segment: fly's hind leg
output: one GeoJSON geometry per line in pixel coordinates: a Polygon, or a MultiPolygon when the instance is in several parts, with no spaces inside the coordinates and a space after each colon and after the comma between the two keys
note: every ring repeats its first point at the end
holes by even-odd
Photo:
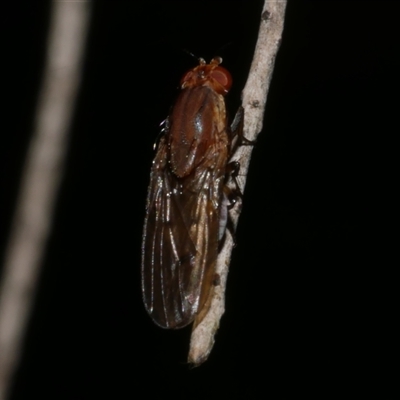
{"type": "Polygon", "coordinates": [[[239,173],[240,167],[240,163],[237,161],[232,161],[227,165],[226,182],[230,180],[233,181],[235,187],[231,188],[226,185],[226,194],[229,201],[228,204],[228,210],[231,210],[236,204],[238,200],[243,198],[243,195],[238,184],[237,177],[239,173]]]}
{"type": "Polygon", "coordinates": [[[221,249],[224,243],[226,234],[226,230],[228,230],[233,240],[234,246],[236,246],[236,241],[235,228],[232,220],[229,214],[229,210],[231,210],[237,203],[239,199],[241,200],[243,196],[236,179],[238,175],[240,167],[240,163],[236,161],[228,163],[225,180],[225,185],[223,191],[223,201],[222,212],[224,216],[220,219],[223,220],[223,233],[220,237],[219,250],[221,249]],[[233,188],[228,186],[228,181],[232,181],[234,184],[233,188]]]}

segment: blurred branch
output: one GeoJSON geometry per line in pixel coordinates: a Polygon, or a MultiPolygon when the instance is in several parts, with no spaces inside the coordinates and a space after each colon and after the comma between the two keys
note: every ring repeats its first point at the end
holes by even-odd
{"type": "MultiPolygon", "coordinates": [[[[242,94],[242,105],[245,110],[244,133],[245,137],[250,140],[255,140],[262,129],[263,119],[267,95],[273,71],[275,59],[280,43],[283,29],[286,0],[265,0],[264,7],[262,12],[258,39],[248,79],[242,94]]],[[[210,308],[202,321],[193,327],[189,353],[188,362],[198,366],[207,359],[214,343],[214,336],[218,329],[220,319],[224,312],[226,282],[233,245],[232,237],[228,236],[218,257],[216,271],[220,278],[220,284],[215,287],[213,297],[210,308]]],[[[239,146],[232,159],[240,162],[240,173],[237,179],[243,194],[252,150],[254,146],[239,146]]],[[[233,223],[236,228],[241,208],[236,206],[230,213],[233,223]]]]}
{"type": "Polygon", "coordinates": [[[73,115],[75,102],[81,78],[83,53],[89,22],[90,2],[63,2],[53,1],[47,53],[46,67],[38,103],[34,130],[26,159],[14,218],[5,257],[3,273],[0,289],[0,400],[4,400],[11,387],[12,379],[21,355],[25,331],[34,299],[40,267],[44,257],[48,237],[51,229],[54,206],[63,171],[68,141],[67,139],[73,115]]]}

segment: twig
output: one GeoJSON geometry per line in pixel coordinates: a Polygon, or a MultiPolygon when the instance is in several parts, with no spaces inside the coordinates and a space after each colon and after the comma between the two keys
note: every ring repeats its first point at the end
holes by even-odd
{"type": "MultiPolygon", "coordinates": [[[[275,59],[280,43],[283,29],[286,0],[265,0],[264,7],[262,13],[258,39],[252,64],[247,82],[242,94],[242,105],[245,111],[244,136],[250,140],[255,140],[262,128],[263,117],[268,90],[272,76],[275,59]]],[[[233,243],[232,238],[228,236],[218,257],[216,271],[220,278],[219,285],[215,287],[211,305],[205,317],[192,331],[188,362],[198,366],[208,358],[214,343],[214,336],[218,329],[220,319],[224,312],[225,290],[233,243]]],[[[252,146],[240,146],[232,158],[240,162],[240,173],[237,178],[240,189],[243,194],[252,150],[252,146]]],[[[235,206],[231,212],[231,218],[235,228],[240,214],[240,207],[235,206]]]]}
{"type": "Polygon", "coordinates": [[[15,213],[5,257],[4,269],[0,290],[0,400],[4,400],[10,390],[13,376],[21,356],[24,335],[35,295],[36,284],[50,231],[55,201],[63,171],[67,145],[67,138],[74,109],[74,104],[81,78],[81,66],[84,47],[89,21],[90,2],[63,2],[53,1],[50,31],[48,41],[48,49],[45,74],[38,102],[34,131],[28,151],[15,213]]]}

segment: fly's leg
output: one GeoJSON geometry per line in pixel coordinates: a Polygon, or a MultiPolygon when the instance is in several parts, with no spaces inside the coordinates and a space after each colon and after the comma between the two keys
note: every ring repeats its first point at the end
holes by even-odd
{"type": "Polygon", "coordinates": [[[246,138],[243,133],[244,119],[244,109],[241,105],[237,111],[233,121],[230,127],[232,142],[231,155],[235,152],[239,146],[244,145],[255,145],[256,141],[252,141],[246,138]]]}
{"type": "MultiPolygon", "coordinates": [[[[240,163],[237,161],[233,161],[228,163],[226,168],[225,183],[223,191],[223,200],[221,210],[220,238],[219,245],[219,250],[221,250],[223,246],[226,237],[225,233],[227,229],[231,235],[235,247],[236,245],[236,241],[235,228],[232,220],[229,214],[229,210],[233,209],[237,202],[243,198],[243,195],[240,189],[237,179],[240,168],[240,163]],[[229,181],[233,181],[233,189],[227,185],[229,181]]],[[[257,142],[246,139],[243,134],[244,118],[244,108],[240,106],[230,127],[231,139],[231,155],[235,152],[238,147],[242,145],[253,145],[257,142]]]]}
{"type": "Polygon", "coordinates": [[[235,247],[236,245],[236,241],[235,228],[232,220],[229,214],[229,210],[230,210],[236,205],[237,201],[243,197],[242,193],[240,189],[236,178],[237,178],[240,168],[240,163],[236,161],[228,163],[225,180],[225,185],[223,191],[224,200],[223,201],[222,213],[224,214],[224,223],[223,230],[224,234],[221,237],[219,245],[219,251],[223,246],[226,237],[225,233],[227,229],[231,235],[235,247]],[[233,188],[229,187],[227,183],[230,179],[233,182],[235,187],[233,188]]]}
{"type": "Polygon", "coordinates": [[[155,151],[162,139],[168,132],[170,127],[169,117],[166,118],[166,119],[162,121],[159,125],[161,128],[160,132],[159,132],[153,145],[153,151],[155,151]]]}
{"type": "Polygon", "coordinates": [[[230,178],[233,182],[235,187],[230,189],[228,186],[225,186],[227,191],[228,191],[227,195],[229,202],[228,206],[228,210],[231,210],[237,203],[238,199],[242,200],[243,196],[238,183],[237,178],[240,168],[240,163],[237,161],[231,161],[227,166],[227,173],[226,178],[227,182],[230,178]]]}

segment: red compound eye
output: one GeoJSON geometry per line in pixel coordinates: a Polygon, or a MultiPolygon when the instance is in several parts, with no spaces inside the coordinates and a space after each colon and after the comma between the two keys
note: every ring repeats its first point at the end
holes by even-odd
{"type": "Polygon", "coordinates": [[[217,67],[211,71],[210,76],[221,85],[225,92],[226,93],[229,91],[232,85],[232,79],[231,75],[228,70],[222,67],[219,66],[217,67]]]}
{"type": "Polygon", "coordinates": [[[193,70],[190,70],[186,72],[181,79],[180,83],[181,85],[185,85],[188,82],[192,80],[193,80],[194,74],[193,70]]]}

